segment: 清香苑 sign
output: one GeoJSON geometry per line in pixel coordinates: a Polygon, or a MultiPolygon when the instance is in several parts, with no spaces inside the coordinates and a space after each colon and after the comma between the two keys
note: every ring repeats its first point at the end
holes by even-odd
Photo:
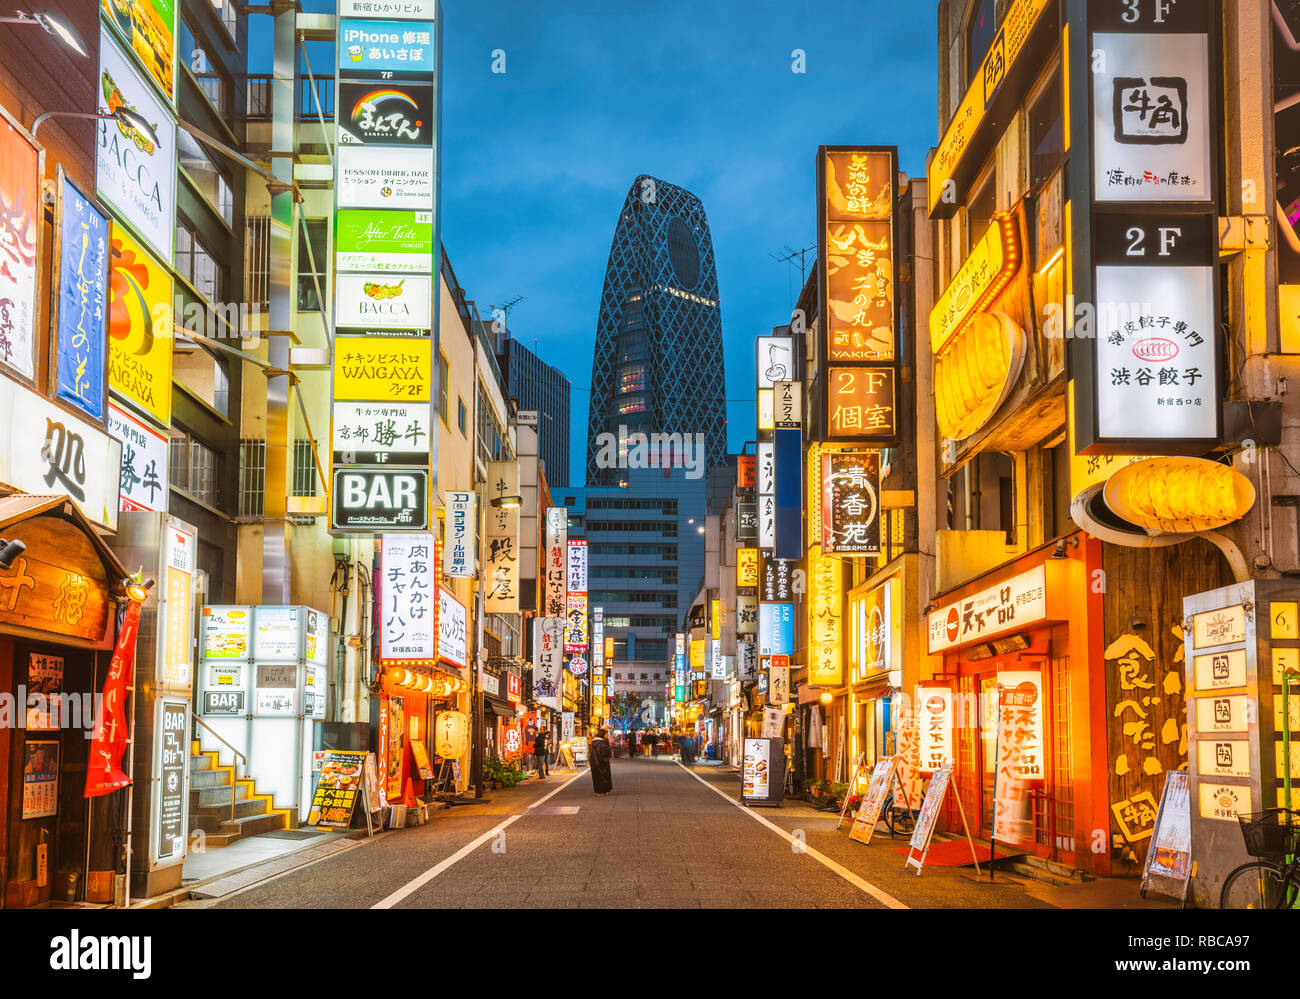
{"type": "Polygon", "coordinates": [[[96,421],[104,419],[104,407],[108,305],[109,223],[105,216],[60,173],[59,216],[59,284],[57,296],[57,345],[56,378],[58,398],[76,406],[96,421]]]}
{"type": "Polygon", "coordinates": [[[828,555],[878,555],[881,550],[880,523],[880,454],[875,451],[858,452],[831,452],[822,454],[822,481],[823,489],[822,534],[823,550],[828,555]]]}
{"type": "Polygon", "coordinates": [[[439,565],[436,555],[437,539],[431,534],[385,534],[381,540],[381,570],[378,588],[380,596],[380,659],[386,663],[432,663],[437,657],[437,625],[439,565]]]}
{"type": "Polygon", "coordinates": [[[1047,616],[1046,568],[1040,565],[972,595],[944,605],[929,614],[928,621],[928,651],[932,654],[994,636],[1044,620],[1047,616]]]}

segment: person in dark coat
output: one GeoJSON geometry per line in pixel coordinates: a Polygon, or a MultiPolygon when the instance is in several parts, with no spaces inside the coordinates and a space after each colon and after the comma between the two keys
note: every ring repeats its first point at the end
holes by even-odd
{"type": "Polygon", "coordinates": [[[613,751],[607,738],[607,730],[601,728],[590,744],[589,755],[589,762],[595,794],[599,796],[608,795],[612,790],[612,777],[610,763],[613,751]]]}
{"type": "Polygon", "coordinates": [[[539,777],[544,778],[549,776],[548,752],[548,733],[545,727],[539,729],[534,739],[534,755],[537,765],[539,777]]]}
{"type": "Polygon", "coordinates": [[[649,748],[649,755],[654,756],[658,756],[657,745],[659,738],[658,733],[652,729],[644,737],[643,741],[649,748]]]}
{"type": "Polygon", "coordinates": [[[627,747],[629,760],[636,756],[637,740],[636,734],[633,730],[629,729],[627,733],[627,747]]]}

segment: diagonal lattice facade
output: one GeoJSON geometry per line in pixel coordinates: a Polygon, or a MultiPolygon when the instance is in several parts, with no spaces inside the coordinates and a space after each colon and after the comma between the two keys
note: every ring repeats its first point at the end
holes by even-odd
{"type": "Polygon", "coordinates": [[[702,201],[687,190],[643,174],[635,179],[622,209],[612,241],[599,312],[591,381],[587,473],[588,485],[619,485],[619,469],[598,468],[599,435],[625,433],[704,434],[707,468],[721,464],[725,455],[725,384],[719,295],[711,236],[702,201]]]}

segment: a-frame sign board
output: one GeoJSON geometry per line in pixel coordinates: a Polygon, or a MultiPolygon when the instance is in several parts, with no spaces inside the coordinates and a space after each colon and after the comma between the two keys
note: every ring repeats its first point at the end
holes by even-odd
{"type": "MultiPolygon", "coordinates": [[[[940,806],[951,782],[953,765],[950,761],[936,770],[926,791],[909,845],[905,866],[914,866],[919,877],[929,851],[940,806]]],[[[978,875],[981,871],[978,859],[969,831],[959,794],[954,793],[963,829],[978,875]]]]}
{"type": "Polygon", "coordinates": [[[895,786],[902,794],[905,807],[911,808],[910,800],[899,772],[901,758],[897,756],[885,756],[879,760],[872,771],[869,783],[849,834],[851,840],[869,844],[880,817],[886,799],[895,786]]]}

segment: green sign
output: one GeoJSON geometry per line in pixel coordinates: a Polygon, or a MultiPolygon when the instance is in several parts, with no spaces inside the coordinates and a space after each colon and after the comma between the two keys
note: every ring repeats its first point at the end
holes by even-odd
{"type": "Polygon", "coordinates": [[[389,273],[433,273],[433,215],[428,211],[366,210],[342,209],[337,213],[336,247],[337,267],[340,272],[389,273]]]}

